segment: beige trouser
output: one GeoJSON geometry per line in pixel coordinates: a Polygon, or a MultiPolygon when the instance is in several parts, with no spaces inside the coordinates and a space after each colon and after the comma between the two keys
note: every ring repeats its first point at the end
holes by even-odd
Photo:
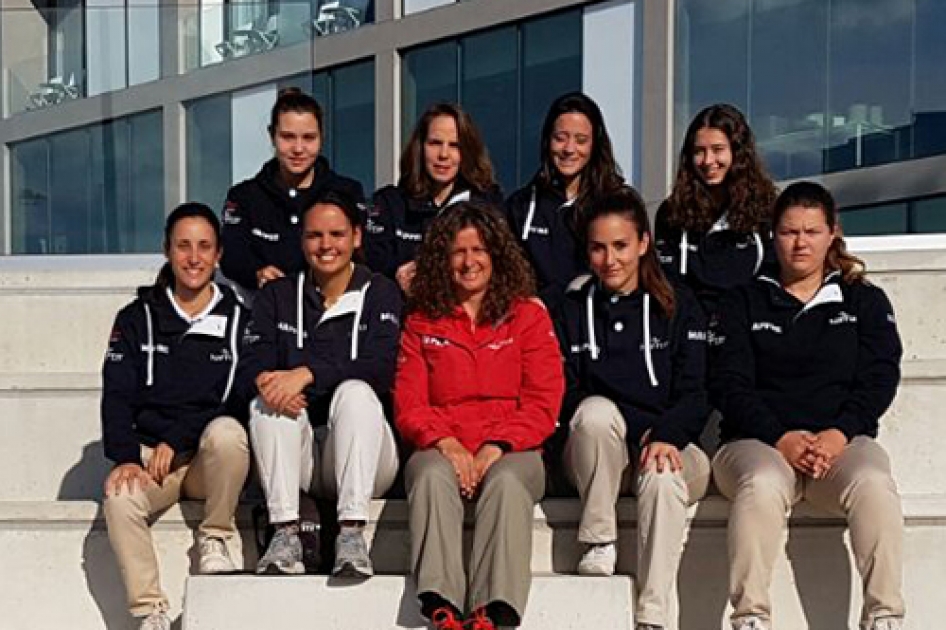
{"type": "Polygon", "coordinates": [[[864,603],[861,622],[867,628],[875,618],[903,616],[905,611],[901,590],[902,572],[903,519],[899,497],[886,452],[872,438],[861,436],[854,438],[823,479],[817,480],[798,474],[775,449],[758,440],[746,439],[725,444],[718,452],[712,465],[719,490],[732,501],[728,532],[730,576],[730,598],[734,609],[733,622],[754,615],[767,623],[771,618],[770,586],[774,563],[783,546],[788,514],[795,503],[804,498],[818,508],[847,519],[855,561],[864,582],[864,603]]]}
{"type": "Polygon", "coordinates": [[[677,574],[686,534],[687,508],[705,495],[710,477],[709,459],[697,446],[690,444],[680,453],[683,464],[682,472],[647,470],[634,475],[638,456],[636,452],[632,463],[626,440],[626,422],[618,407],[608,398],[592,396],[583,400],[572,419],[564,456],[566,473],[579,492],[583,506],[578,535],[579,542],[592,544],[616,542],[618,538],[616,505],[619,495],[632,492],[638,497],[638,598],[635,617],[636,621],[668,628],[668,602],[677,574]]]}
{"type": "Polygon", "coordinates": [[[531,586],[531,557],[534,507],[544,493],[545,473],[540,453],[532,451],[506,454],[490,467],[481,485],[475,506],[475,520],[468,590],[462,550],[464,506],[453,465],[435,449],[414,452],[406,465],[405,477],[409,506],[409,524],[411,539],[411,561],[418,594],[435,594],[463,612],[465,602],[469,601],[471,610],[501,602],[512,608],[521,621],[531,586]]]}
{"type": "MultiPolygon", "coordinates": [[[[246,432],[237,420],[222,415],[209,423],[201,436],[197,452],[192,459],[180,461],[176,458],[172,465],[172,470],[161,485],[153,484],[148,488],[105,498],[104,509],[109,537],[124,581],[130,612],[136,616],[145,616],[156,610],[168,610],[168,600],[160,585],[158,561],[149,526],[149,518],[177,502],[183,496],[205,500],[205,516],[198,529],[198,538],[215,537],[223,540],[236,567],[240,569],[242,561],[242,546],[234,520],[234,515],[249,466],[249,452],[246,432]]],[[[142,459],[146,464],[151,455],[152,449],[142,446],[142,459]]]]}

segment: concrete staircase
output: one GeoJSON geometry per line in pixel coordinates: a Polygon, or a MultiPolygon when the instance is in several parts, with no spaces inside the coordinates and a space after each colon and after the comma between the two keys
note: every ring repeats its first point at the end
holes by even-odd
{"type": "MultiPolygon", "coordinates": [[[[0,502],[0,587],[4,594],[0,630],[123,629],[135,627],[125,609],[123,588],[110,550],[98,501],[108,464],[102,457],[98,414],[100,366],[111,322],[117,309],[130,298],[136,285],[150,282],[161,260],[157,256],[78,258],[9,258],[0,260],[0,312],[4,313],[0,345],[0,502]]],[[[942,412],[946,403],[946,251],[880,253],[867,257],[873,280],[888,291],[896,307],[905,344],[904,381],[894,407],[883,420],[881,440],[891,454],[907,517],[906,582],[910,629],[934,627],[943,609],[939,592],[946,583],[946,459],[941,455],[942,412]]],[[[201,507],[190,503],[170,509],[154,525],[164,584],[173,600],[175,617],[184,610],[176,624],[187,629],[280,627],[369,628],[420,627],[410,588],[405,504],[393,501],[373,505],[374,561],[382,576],[360,585],[338,584],[316,577],[287,580],[241,576],[222,578],[187,577],[195,565],[194,534],[201,507]]],[[[794,513],[784,556],[778,566],[774,583],[776,628],[783,630],[854,630],[861,596],[842,524],[801,506],[794,513]]],[[[601,581],[571,576],[579,550],[574,543],[578,506],[574,500],[546,500],[536,511],[533,552],[534,588],[524,628],[631,627],[633,581],[627,577],[601,581]]],[[[712,496],[694,510],[692,528],[681,571],[679,629],[725,628],[727,579],[725,558],[727,502],[712,496]]],[[[634,567],[634,502],[621,501],[621,573],[631,574],[634,567]]],[[[248,567],[256,560],[247,509],[239,515],[248,567]]]]}

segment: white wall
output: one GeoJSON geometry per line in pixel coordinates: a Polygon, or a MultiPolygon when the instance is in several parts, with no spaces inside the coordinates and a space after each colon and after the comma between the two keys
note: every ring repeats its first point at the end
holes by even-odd
{"type": "Polygon", "coordinates": [[[615,156],[625,175],[633,183],[639,183],[639,93],[635,98],[635,88],[640,82],[639,76],[641,63],[639,31],[641,0],[614,0],[585,8],[583,20],[583,91],[593,98],[602,109],[615,152],[615,156]]]}

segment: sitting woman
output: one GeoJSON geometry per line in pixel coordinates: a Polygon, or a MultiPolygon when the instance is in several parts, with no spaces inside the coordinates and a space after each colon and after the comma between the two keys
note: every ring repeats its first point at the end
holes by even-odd
{"type": "Polygon", "coordinates": [[[138,298],[119,312],[113,327],[103,369],[102,421],[106,456],[116,464],[106,480],[104,510],[110,540],[125,584],[130,612],[141,619],[141,630],[168,630],[168,598],[160,586],[158,562],[149,527],[149,518],[177,502],[183,496],[206,499],[205,515],[198,532],[201,574],[232,572],[242,568],[242,549],[233,517],[249,466],[248,438],[242,425],[228,412],[239,352],[239,341],[247,315],[230,289],[211,281],[221,254],[219,222],[211,208],[198,204],[185,204],[175,209],[166,220],[164,249],[167,260],[154,286],[140,288],[138,298]]]}
{"type": "Polygon", "coordinates": [[[719,490],[733,502],[729,523],[730,596],[733,626],[739,630],[769,629],[772,611],[768,590],[776,557],[783,547],[787,516],[793,504],[803,499],[822,509],[847,519],[856,564],[864,583],[862,627],[871,630],[898,630],[905,610],[901,591],[903,522],[900,501],[886,453],[876,440],[879,419],[894,399],[899,380],[902,349],[891,304],[882,290],[865,281],[863,263],[846,251],[831,193],[816,183],[802,182],[790,185],[775,202],[774,217],[777,270],[725,295],[719,309],[719,328],[714,333],[710,394],[723,415],[722,447],[714,458],[713,470],[719,490]]]}
{"type": "Polygon", "coordinates": [[[250,382],[250,435],[275,534],[257,567],[257,573],[304,573],[299,534],[299,490],[336,497],[341,531],[336,541],[334,575],[365,578],[374,574],[362,530],[368,519],[370,498],[380,496],[392,486],[398,470],[397,448],[393,432],[385,417],[384,402],[388,400],[394,375],[402,304],[400,293],[394,282],[352,261],[361,243],[360,213],[354,199],[338,191],[327,191],[302,215],[302,246],[308,270],[267,283],[257,295],[246,337],[246,380],[250,382]]]}
{"type": "Polygon", "coordinates": [[[634,189],[626,188],[600,199],[590,208],[584,234],[591,273],[573,282],[555,317],[566,364],[567,391],[561,428],[566,435],[564,461],[566,474],[578,490],[583,504],[578,539],[587,546],[577,568],[582,575],[613,575],[617,557],[616,501],[621,494],[632,492],[638,497],[638,602],[635,616],[638,630],[654,630],[670,627],[668,600],[677,575],[685,536],[687,508],[705,495],[710,475],[709,460],[696,443],[709,414],[705,382],[706,333],[703,312],[688,288],[670,285],[662,271],[653,246],[645,205],[634,189]]]}
{"type": "Polygon", "coordinates": [[[396,423],[405,442],[414,449],[406,468],[412,567],[423,614],[432,619],[436,628],[459,628],[467,602],[478,630],[520,625],[531,585],[532,511],[544,492],[545,472],[540,451],[543,441],[553,433],[563,391],[561,358],[547,311],[533,298],[533,284],[530,268],[501,215],[486,207],[464,201],[436,218],[420,251],[398,363],[395,391],[396,423]],[[465,500],[477,504],[469,579],[464,568],[462,537],[465,500]]]}
{"type": "Polygon", "coordinates": [[[493,169],[480,134],[470,116],[457,104],[441,103],[430,106],[420,118],[400,158],[400,179],[396,186],[386,186],[377,191],[366,221],[365,250],[368,265],[374,270],[396,280],[406,294],[409,290],[411,281],[416,272],[415,258],[429,224],[440,213],[457,202],[469,200],[498,203],[502,201],[501,192],[495,181],[493,169]]]}

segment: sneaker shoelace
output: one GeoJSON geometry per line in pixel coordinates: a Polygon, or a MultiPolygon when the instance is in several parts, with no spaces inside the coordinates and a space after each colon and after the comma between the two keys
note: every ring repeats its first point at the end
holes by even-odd
{"type": "Polygon", "coordinates": [[[453,610],[447,607],[442,607],[435,610],[431,616],[431,620],[437,630],[464,630],[464,625],[457,619],[453,610]]]}
{"type": "Polygon", "coordinates": [[[472,619],[467,621],[468,626],[468,630],[496,630],[496,627],[483,608],[480,608],[474,611],[472,619]]]}

